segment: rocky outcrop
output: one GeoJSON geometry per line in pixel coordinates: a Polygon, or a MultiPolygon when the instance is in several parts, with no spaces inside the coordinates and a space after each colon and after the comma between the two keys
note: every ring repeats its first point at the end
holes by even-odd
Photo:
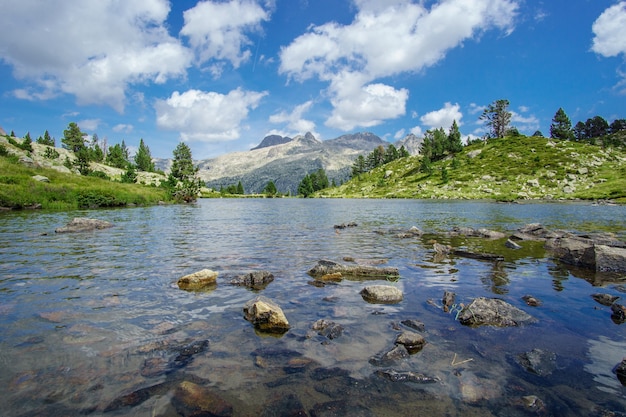
{"type": "Polygon", "coordinates": [[[70,233],[85,232],[104,229],[108,228],[113,227],[113,224],[109,222],[101,220],[88,218],[75,218],[63,227],[56,228],[55,233],[70,233]]]}
{"type": "Polygon", "coordinates": [[[364,300],[371,303],[392,304],[400,303],[403,299],[403,294],[401,290],[393,286],[387,285],[371,285],[373,286],[368,286],[362,289],[360,293],[364,300]]]}
{"type": "Polygon", "coordinates": [[[476,326],[487,325],[501,327],[509,327],[518,326],[534,322],[534,318],[525,312],[500,299],[479,297],[475,299],[468,305],[463,308],[458,315],[458,319],[462,324],[470,326],[476,326]]]}
{"type": "Polygon", "coordinates": [[[307,273],[314,278],[319,278],[325,275],[339,273],[343,276],[348,276],[364,278],[397,277],[399,276],[399,272],[397,268],[393,267],[378,267],[366,265],[347,265],[328,260],[319,260],[316,266],[310,269],[307,273]]]}
{"type": "Polygon", "coordinates": [[[280,307],[271,300],[263,296],[259,296],[247,302],[243,307],[243,311],[245,319],[252,323],[257,329],[273,333],[285,333],[290,327],[288,320],[280,307]]]}
{"type": "Polygon", "coordinates": [[[575,266],[586,268],[593,269],[599,272],[626,272],[626,244],[608,236],[572,236],[546,240],[545,248],[550,251],[555,258],[564,263],[575,266]]]}
{"type": "Polygon", "coordinates": [[[197,290],[213,286],[215,286],[218,274],[219,273],[208,269],[203,269],[203,270],[190,274],[184,276],[180,278],[177,282],[177,284],[180,289],[191,290],[197,290]]]}
{"type": "Polygon", "coordinates": [[[271,272],[265,271],[255,271],[240,275],[239,275],[230,280],[230,284],[238,286],[245,286],[252,289],[257,290],[263,289],[270,283],[274,280],[274,276],[271,272]]]}

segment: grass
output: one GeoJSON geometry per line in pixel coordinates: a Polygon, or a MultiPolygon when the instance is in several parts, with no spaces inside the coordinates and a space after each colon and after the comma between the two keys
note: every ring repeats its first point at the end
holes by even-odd
{"type": "Polygon", "coordinates": [[[20,209],[32,207],[39,207],[43,209],[60,210],[95,207],[118,207],[130,205],[147,205],[169,200],[167,192],[163,189],[155,187],[136,184],[126,184],[93,177],[62,173],[52,169],[28,167],[18,162],[18,158],[14,156],[0,156],[0,207],[6,207],[14,209],[20,209]],[[36,175],[41,175],[48,178],[50,182],[41,182],[32,178],[36,175]]]}
{"type": "Polygon", "coordinates": [[[433,174],[420,173],[420,156],[403,158],[359,176],[341,186],[316,193],[320,197],[376,198],[490,199],[500,201],[511,201],[523,199],[572,200],[596,200],[609,199],[626,204],[626,153],[623,148],[608,148],[571,141],[554,141],[541,137],[515,137],[491,140],[467,146],[456,158],[456,163],[449,158],[433,163],[433,174]],[[443,166],[447,172],[447,181],[442,180],[441,172],[443,166]]]}

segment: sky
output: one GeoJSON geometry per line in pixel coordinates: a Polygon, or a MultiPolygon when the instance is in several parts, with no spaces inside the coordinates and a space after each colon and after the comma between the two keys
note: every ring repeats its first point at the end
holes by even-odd
{"type": "Polygon", "coordinates": [[[371,132],[392,143],[412,132],[420,137],[428,129],[450,126],[456,119],[464,138],[480,137],[487,131],[479,117],[486,106],[498,99],[509,100],[513,126],[528,136],[538,130],[547,135],[556,110],[563,108],[574,124],[599,114],[609,122],[626,117],[626,1],[602,0],[181,0],[0,0],[0,127],[21,137],[29,132],[33,140],[48,130],[59,145],[69,122],[76,122],[82,131],[112,145],[123,141],[133,151],[143,138],[153,157],[168,158],[181,140],[190,146],[195,160],[253,148],[269,133],[292,137],[311,131],[321,141],[350,133],[371,132]]]}

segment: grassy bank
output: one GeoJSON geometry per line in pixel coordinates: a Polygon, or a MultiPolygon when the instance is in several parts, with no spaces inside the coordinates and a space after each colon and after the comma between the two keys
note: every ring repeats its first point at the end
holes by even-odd
{"type": "Polygon", "coordinates": [[[92,207],[118,207],[130,205],[148,205],[168,200],[169,196],[165,190],[157,187],[135,184],[127,184],[93,177],[64,173],[53,169],[42,167],[31,167],[24,165],[18,161],[18,156],[0,156],[0,207],[16,209],[35,207],[46,209],[63,210],[92,207]],[[32,177],[37,175],[46,177],[50,182],[38,181],[32,177]]]}
{"type": "Polygon", "coordinates": [[[623,147],[609,148],[572,141],[556,141],[541,137],[517,137],[513,138],[495,139],[465,147],[459,155],[434,162],[431,174],[420,171],[421,157],[409,157],[400,159],[361,175],[338,187],[318,192],[317,197],[374,198],[430,198],[453,199],[488,199],[507,201],[524,199],[569,200],[598,200],[609,199],[626,204],[626,153],[623,147]]]}

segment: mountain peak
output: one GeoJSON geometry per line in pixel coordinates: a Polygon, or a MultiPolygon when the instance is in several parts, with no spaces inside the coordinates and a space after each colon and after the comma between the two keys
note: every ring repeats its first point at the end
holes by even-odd
{"type": "Polygon", "coordinates": [[[259,145],[253,148],[250,150],[254,150],[272,146],[283,144],[291,141],[292,139],[288,137],[284,137],[279,135],[268,135],[263,139],[259,145]]]}

